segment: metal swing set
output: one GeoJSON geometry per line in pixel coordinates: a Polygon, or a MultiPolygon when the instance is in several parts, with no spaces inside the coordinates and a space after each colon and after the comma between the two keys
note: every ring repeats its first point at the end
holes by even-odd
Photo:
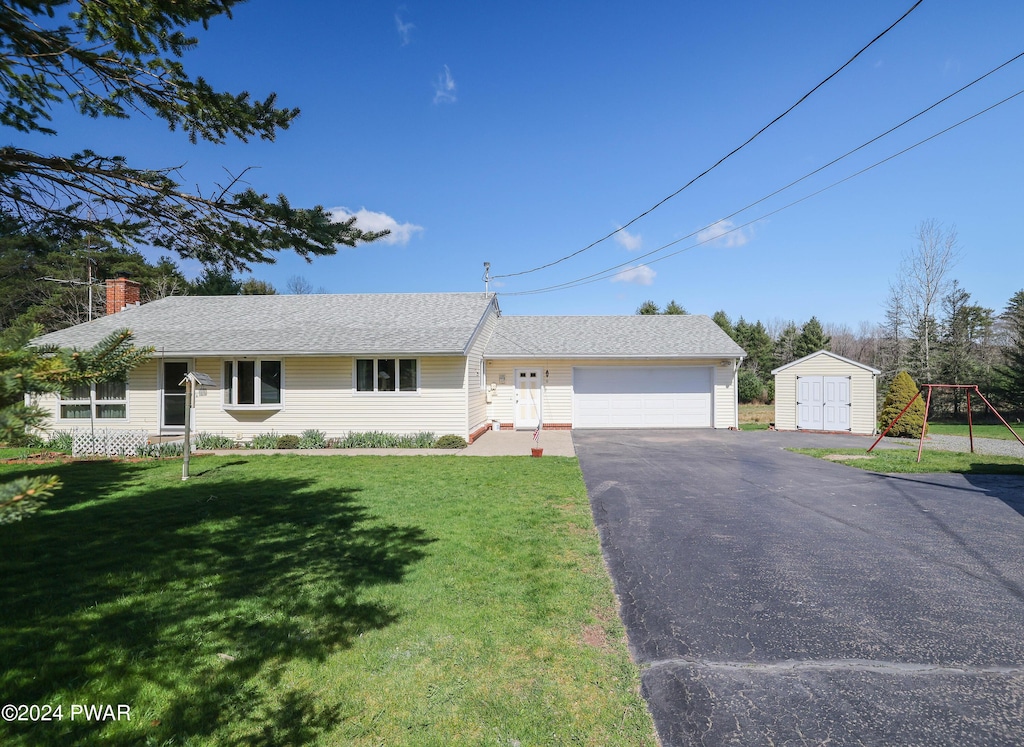
{"type": "MultiPolygon", "coordinates": [[[[972,390],[997,417],[1020,444],[1024,445],[1024,440],[1019,436],[990,402],[981,393],[977,385],[935,384],[925,384],[921,387],[927,390],[927,394],[924,417],[917,455],[917,463],[921,461],[924,439],[927,428],[928,418],[933,389],[955,389],[966,390],[967,402],[967,410],[970,444],[970,452],[974,454],[973,420],[972,415],[971,394],[972,390]]],[[[919,390],[911,400],[868,449],[867,452],[871,452],[921,395],[919,390]]]]}

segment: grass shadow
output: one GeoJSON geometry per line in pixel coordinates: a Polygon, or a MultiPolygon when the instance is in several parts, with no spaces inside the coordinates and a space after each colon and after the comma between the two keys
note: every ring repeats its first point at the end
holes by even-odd
{"type": "Polygon", "coordinates": [[[340,719],[338,707],[311,695],[307,683],[286,681],[282,674],[294,660],[319,661],[365,632],[393,624],[402,612],[372,600],[372,587],[399,583],[433,540],[419,528],[382,522],[358,502],[358,489],[320,479],[290,478],[277,465],[226,461],[204,464],[193,479],[184,483],[175,464],[86,462],[23,470],[58,474],[65,485],[38,516],[0,529],[0,687],[6,703],[110,703],[132,705],[132,723],[0,724],[0,742],[32,745],[226,742],[257,745],[296,744],[310,742],[340,719]]]}

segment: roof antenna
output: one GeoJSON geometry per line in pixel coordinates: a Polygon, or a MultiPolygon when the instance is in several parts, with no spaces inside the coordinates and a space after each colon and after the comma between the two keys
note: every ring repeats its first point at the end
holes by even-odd
{"type": "Polygon", "coordinates": [[[490,269],[490,262],[483,262],[485,271],[484,273],[483,280],[485,284],[485,293],[489,293],[489,282],[491,278],[489,273],[490,269]]]}

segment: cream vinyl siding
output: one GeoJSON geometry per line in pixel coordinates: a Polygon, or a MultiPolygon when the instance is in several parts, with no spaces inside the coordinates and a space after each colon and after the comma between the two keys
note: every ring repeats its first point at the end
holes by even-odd
{"type": "MultiPolygon", "coordinates": [[[[493,333],[498,321],[497,308],[492,304],[485,315],[474,339],[470,345],[465,363],[466,372],[467,427],[469,432],[473,432],[483,425],[488,421],[487,396],[481,385],[481,363],[484,350],[493,333]]],[[[491,382],[490,372],[488,369],[487,382],[491,382]]]]}
{"type": "Polygon", "coordinates": [[[708,363],[713,366],[714,389],[712,405],[713,409],[713,428],[738,428],[738,406],[736,380],[737,375],[736,370],[737,361],[729,360],[727,365],[723,366],[720,359],[708,363]]]}
{"type": "MultiPolygon", "coordinates": [[[[381,431],[404,434],[432,431],[438,436],[450,433],[467,436],[466,401],[463,386],[466,365],[463,357],[418,357],[419,392],[354,392],[354,357],[285,357],[283,361],[281,408],[223,409],[223,359],[198,359],[196,369],[210,374],[220,387],[197,397],[196,430],[222,434],[240,440],[271,431],[298,434],[307,429],[322,430],[329,437],[339,437],[354,431],[381,431]]],[[[374,358],[411,358],[415,356],[380,354],[374,358]]]]}
{"type": "MultiPolygon", "coordinates": [[[[210,375],[217,388],[198,390],[193,431],[222,434],[240,440],[246,440],[257,434],[270,432],[299,434],[310,428],[323,431],[330,437],[340,437],[350,432],[376,430],[402,434],[430,431],[437,435],[454,434],[468,437],[467,396],[464,388],[468,361],[462,357],[418,357],[419,392],[413,393],[355,393],[353,375],[354,357],[278,357],[267,355],[260,359],[283,361],[281,406],[224,409],[224,358],[199,358],[194,361],[194,370],[210,375]]],[[[157,375],[159,360],[153,359],[131,373],[128,391],[128,420],[112,422],[108,426],[124,429],[144,429],[158,436],[160,399],[157,375]]],[[[87,425],[88,421],[58,420],[58,399],[53,395],[38,399],[50,412],[52,429],[65,429],[87,425]]],[[[381,354],[377,358],[408,358],[414,356],[381,354]]]]}
{"type": "Polygon", "coordinates": [[[826,355],[816,355],[808,359],[783,368],[775,374],[775,427],[779,430],[797,430],[797,378],[807,376],[849,377],[850,381],[850,433],[870,435],[876,432],[876,380],[872,372],[854,364],[826,355]]]}
{"type": "MultiPolygon", "coordinates": [[[[156,398],[158,362],[152,359],[133,370],[130,374],[127,389],[127,420],[112,420],[96,419],[96,427],[130,430],[146,430],[155,434],[158,427],[158,402],[156,398]]],[[[43,395],[36,402],[50,413],[50,419],[47,425],[47,432],[85,427],[89,428],[89,419],[60,419],[59,398],[55,395],[43,395]]]]}
{"type": "Polygon", "coordinates": [[[572,373],[574,367],[595,366],[595,367],[707,366],[714,366],[714,390],[712,394],[713,428],[734,428],[737,418],[735,403],[735,377],[732,365],[721,367],[719,359],[709,360],[591,359],[488,359],[487,382],[498,385],[488,408],[488,419],[506,424],[514,422],[514,370],[519,369],[536,369],[542,373],[542,411],[544,423],[573,424],[573,406],[572,373]]]}

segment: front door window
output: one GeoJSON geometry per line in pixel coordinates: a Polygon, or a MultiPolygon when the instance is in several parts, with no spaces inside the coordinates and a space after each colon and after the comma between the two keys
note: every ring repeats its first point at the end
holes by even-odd
{"type": "Polygon", "coordinates": [[[515,406],[515,428],[536,428],[540,422],[541,404],[541,383],[540,372],[535,370],[518,370],[514,373],[516,377],[515,406]]]}
{"type": "Polygon", "coordinates": [[[163,365],[163,424],[165,428],[174,429],[184,429],[186,394],[185,386],[181,384],[188,370],[188,363],[181,361],[165,361],[163,365]]]}

